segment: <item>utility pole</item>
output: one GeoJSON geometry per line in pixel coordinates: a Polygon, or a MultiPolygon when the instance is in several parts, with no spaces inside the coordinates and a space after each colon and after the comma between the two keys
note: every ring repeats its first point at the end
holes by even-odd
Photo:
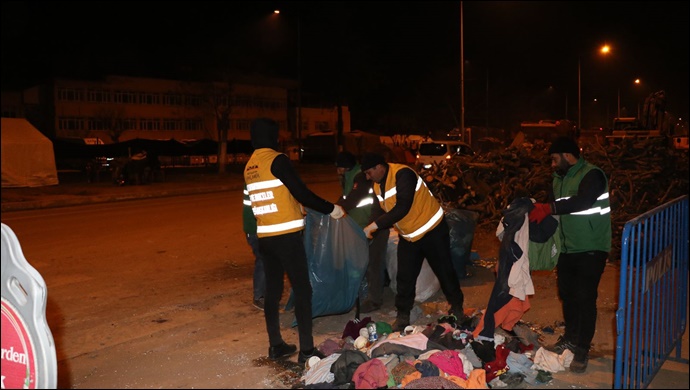
{"type": "Polygon", "coordinates": [[[460,67],[460,71],[461,75],[460,86],[461,91],[460,95],[461,101],[461,108],[460,123],[462,138],[464,142],[466,142],[465,117],[464,87],[464,37],[463,32],[464,28],[463,21],[463,1],[460,1],[460,67]]]}
{"type": "Polygon", "coordinates": [[[298,148],[298,159],[301,163],[302,159],[302,124],[301,111],[302,105],[301,101],[302,95],[301,64],[301,14],[298,13],[297,18],[297,52],[298,80],[297,113],[297,126],[298,148]]]}

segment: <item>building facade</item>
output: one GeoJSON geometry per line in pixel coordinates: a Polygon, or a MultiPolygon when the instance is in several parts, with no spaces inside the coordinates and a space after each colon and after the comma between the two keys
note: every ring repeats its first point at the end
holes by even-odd
{"type": "MultiPolygon", "coordinates": [[[[56,79],[50,84],[33,87],[23,91],[18,98],[3,100],[3,113],[10,112],[19,117],[24,116],[49,138],[97,138],[106,143],[120,142],[137,138],[162,140],[175,139],[179,141],[205,139],[219,140],[219,127],[227,127],[227,140],[250,140],[249,128],[252,120],[259,117],[268,117],[279,123],[281,139],[287,143],[294,141],[299,134],[296,130],[297,108],[292,102],[291,95],[297,87],[291,80],[255,78],[244,78],[231,82],[194,82],[121,76],[109,76],[101,80],[78,80],[56,79]]],[[[301,137],[305,137],[314,132],[327,130],[336,131],[338,124],[338,107],[323,108],[301,107],[302,126],[301,137]]],[[[343,132],[350,131],[350,113],[345,105],[342,109],[343,132]]]]}

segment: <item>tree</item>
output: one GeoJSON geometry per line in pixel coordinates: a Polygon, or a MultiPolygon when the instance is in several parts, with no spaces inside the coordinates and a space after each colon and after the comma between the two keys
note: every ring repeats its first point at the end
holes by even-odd
{"type": "Polygon", "coordinates": [[[124,112],[123,108],[105,107],[97,111],[94,116],[95,121],[98,123],[99,128],[106,131],[114,143],[118,143],[120,137],[127,129],[125,125],[124,112]]]}
{"type": "Polygon", "coordinates": [[[226,172],[227,160],[227,141],[230,128],[233,103],[233,84],[232,77],[226,74],[221,78],[225,79],[221,82],[209,82],[204,85],[202,96],[204,103],[213,114],[216,122],[216,128],[218,143],[218,153],[217,157],[218,165],[218,173],[222,174],[226,172]]]}

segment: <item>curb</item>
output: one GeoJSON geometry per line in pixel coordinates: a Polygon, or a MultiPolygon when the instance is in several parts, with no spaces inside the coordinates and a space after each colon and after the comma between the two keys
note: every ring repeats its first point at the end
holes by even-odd
{"type": "MultiPolygon", "coordinates": [[[[0,212],[23,211],[28,210],[54,208],[92,204],[108,203],[133,200],[155,198],[190,195],[237,190],[243,190],[243,183],[235,183],[215,186],[187,187],[183,185],[179,188],[149,192],[143,192],[115,195],[98,195],[90,196],[68,195],[57,195],[65,198],[59,199],[35,200],[16,202],[3,202],[0,206],[0,212]]],[[[314,177],[304,180],[304,184],[337,181],[337,178],[329,177],[314,177]]]]}

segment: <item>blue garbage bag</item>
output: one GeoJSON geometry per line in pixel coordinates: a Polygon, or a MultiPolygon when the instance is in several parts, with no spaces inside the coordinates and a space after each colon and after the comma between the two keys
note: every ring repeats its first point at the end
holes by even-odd
{"type": "MultiPolygon", "coordinates": [[[[337,220],[329,216],[307,208],[304,238],[312,289],[312,318],[349,312],[354,305],[359,294],[361,285],[365,276],[368,263],[368,241],[361,227],[351,217],[346,216],[337,220]]],[[[290,310],[294,305],[294,294],[292,289],[285,309],[290,310]]],[[[292,326],[297,326],[295,321],[292,326]]]]}
{"type": "Polygon", "coordinates": [[[466,266],[471,264],[471,256],[473,239],[478,217],[477,213],[469,210],[457,209],[446,209],[445,214],[446,220],[449,227],[451,254],[451,259],[459,281],[468,277],[466,266]]]}

